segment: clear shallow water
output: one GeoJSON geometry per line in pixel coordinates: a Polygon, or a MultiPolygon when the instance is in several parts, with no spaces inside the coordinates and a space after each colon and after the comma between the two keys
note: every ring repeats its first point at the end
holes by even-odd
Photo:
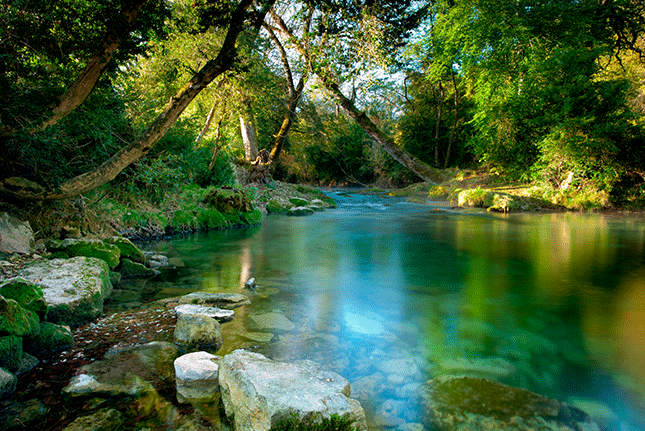
{"type": "Polygon", "coordinates": [[[235,321],[223,325],[224,341],[221,355],[244,346],[279,360],[311,359],[325,365],[352,381],[353,396],[360,398],[369,415],[370,429],[379,430],[422,421],[418,397],[422,383],[441,374],[473,373],[569,402],[605,417],[602,423],[616,430],[645,430],[645,219],[642,215],[554,214],[524,214],[494,215],[478,212],[458,212],[437,206],[412,204],[397,200],[329,192],[339,203],[338,208],[306,217],[266,216],[261,226],[238,230],[202,233],[155,244],[153,248],[181,261],[185,266],[141,286],[149,299],[185,294],[196,289],[213,292],[241,292],[246,279],[254,276],[259,286],[249,306],[238,310],[235,321]],[[296,325],[292,331],[276,331],[271,342],[258,342],[252,316],[271,312],[283,315],[296,325]]]}

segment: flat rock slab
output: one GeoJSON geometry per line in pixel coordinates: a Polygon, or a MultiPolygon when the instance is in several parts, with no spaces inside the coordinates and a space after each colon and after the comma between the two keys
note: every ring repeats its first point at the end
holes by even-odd
{"type": "Polygon", "coordinates": [[[241,350],[237,350],[220,361],[219,380],[225,411],[236,431],[266,431],[283,419],[296,415],[297,419],[305,423],[316,423],[335,414],[353,421],[358,430],[368,430],[364,412],[358,400],[350,398],[350,386],[348,380],[333,372],[325,370],[317,363],[310,361],[304,361],[292,364],[270,360],[262,355],[241,350]]]}
{"type": "Polygon", "coordinates": [[[179,355],[179,348],[172,343],[164,342],[152,342],[144,345],[127,346],[122,348],[109,350],[103,359],[84,365],[80,370],[83,374],[76,375],[62,391],[64,395],[73,398],[92,398],[96,397],[115,398],[139,396],[144,394],[148,391],[165,387],[174,380],[174,361],[179,355]]]}
{"type": "Polygon", "coordinates": [[[18,275],[24,278],[42,289],[44,298],[48,308],[47,315],[47,320],[53,323],[76,326],[98,317],[103,311],[103,303],[112,291],[112,286],[109,276],[109,269],[107,263],[101,259],[88,257],[75,257],[70,259],[55,259],[36,262],[20,271],[18,275]]]}
{"type": "Polygon", "coordinates": [[[224,309],[233,309],[250,304],[250,299],[245,295],[233,293],[218,293],[198,292],[194,292],[183,296],[178,299],[180,304],[185,304],[208,305],[224,309]]]}
{"type": "Polygon", "coordinates": [[[511,430],[516,431],[551,430],[556,431],[600,431],[598,425],[584,412],[567,404],[537,394],[526,390],[509,386],[493,381],[481,378],[463,376],[459,377],[443,376],[431,380],[422,395],[424,406],[424,424],[427,428],[439,431],[495,429],[501,431],[511,430]]]}
{"type": "Polygon", "coordinates": [[[222,309],[215,307],[192,304],[182,304],[174,308],[178,317],[185,314],[194,315],[204,315],[214,319],[221,323],[231,321],[235,316],[235,312],[232,310],[222,309]]]}

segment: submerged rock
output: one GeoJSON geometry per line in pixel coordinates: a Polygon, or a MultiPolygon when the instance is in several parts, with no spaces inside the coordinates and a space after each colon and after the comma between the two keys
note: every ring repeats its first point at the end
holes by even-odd
{"type": "Polygon", "coordinates": [[[310,215],[316,212],[315,211],[314,209],[307,206],[299,206],[297,207],[293,207],[289,209],[286,213],[287,215],[294,216],[299,216],[310,215]]]}
{"type": "Polygon", "coordinates": [[[479,359],[457,358],[440,360],[439,365],[445,373],[496,379],[503,379],[512,376],[516,370],[515,366],[509,362],[501,358],[483,358],[479,359]]]}
{"type": "Polygon", "coordinates": [[[267,313],[248,316],[249,326],[254,330],[269,332],[289,332],[295,329],[295,325],[282,313],[276,311],[267,313]]]}
{"type": "Polygon", "coordinates": [[[112,285],[110,281],[108,265],[103,260],[89,257],[77,257],[69,259],[57,259],[36,262],[20,271],[18,275],[42,289],[44,299],[48,306],[47,320],[54,323],[76,326],[98,317],[103,311],[103,303],[112,291],[112,285]]]}
{"type": "Polygon", "coordinates": [[[150,268],[141,263],[133,261],[128,258],[121,259],[120,267],[117,269],[123,278],[150,278],[155,276],[160,273],[158,270],[150,268]]]}
{"type": "Polygon", "coordinates": [[[89,430],[96,431],[114,431],[122,428],[125,422],[123,415],[118,410],[112,409],[102,409],[92,414],[77,418],[72,423],[65,427],[63,431],[85,431],[89,430]]]}
{"type": "Polygon", "coordinates": [[[129,346],[108,351],[103,359],[83,366],[80,370],[82,374],[75,376],[63,390],[63,394],[72,398],[90,399],[95,397],[106,398],[142,397],[174,383],[174,361],[179,355],[179,348],[172,343],[164,342],[153,342],[143,345],[129,346]]]}
{"type": "MultiPolygon", "coordinates": [[[[24,431],[27,427],[35,430],[40,428],[49,410],[42,401],[36,399],[32,399],[24,402],[18,402],[14,400],[7,400],[4,404],[0,404],[0,429],[7,431],[19,430],[24,431]]],[[[3,373],[0,370],[0,375],[3,373]]],[[[3,379],[0,376],[0,381],[3,379]]]]}
{"type": "Polygon", "coordinates": [[[266,431],[280,421],[294,415],[298,421],[306,423],[316,423],[335,414],[353,421],[358,430],[368,430],[364,412],[358,400],[350,398],[350,386],[347,380],[335,373],[325,370],[318,364],[311,361],[303,361],[295,364],[273,361],[259,354],[238,350],[223,358],[220,364],[219,379],[223,402],[226,413],[236,431],[266,431]]]}
{"type": "Polygon", "coordinates": [[[483,378],[442,376],[431,380],[422,395],[424,406],[424,423],[427,427],[438,431],[467,430],[480,430],[485,429],[523,431],[541,430],[566,431],[599,431],[598,425],[583,411],[556,400],[550,399],[526,390],[509,386],[483,378]]]}
{"type": "Polygon", "coordinates": [[[26,337],[23,341],[23,345],[26,352],[36,356],[41,356],[71,347],[74,342],[73,335],[69,327],[48,322],[42,322],[40,325],[40,330],[38,334],[32,337],[26,337]]]}
{"type": "Polygon", "coordinates": [[[17,377],[11,373],[0,368],[0,399],[11,394],[16,390],[17,381],[17,377]]]}

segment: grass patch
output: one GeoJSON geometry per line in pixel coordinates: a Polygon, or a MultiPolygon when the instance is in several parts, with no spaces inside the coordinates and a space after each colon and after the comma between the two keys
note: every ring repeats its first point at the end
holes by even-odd
{"type": "Polygon", "coordinates": [[[323,418],[319,421],[315,421],[307,418],[299,418],[295,413],[286,418],[281,420],[271,427],[270,431],[353,431],[357,429],[354,425],[354,421],[348,418],[339,416],[338,414],[333,414],[328,418],[323,418]]]}

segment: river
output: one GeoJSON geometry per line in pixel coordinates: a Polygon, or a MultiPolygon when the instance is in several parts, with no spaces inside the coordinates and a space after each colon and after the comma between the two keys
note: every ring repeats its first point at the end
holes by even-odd
{"type": "Polygon", "coordinates": [[[528,213],[500,215],[473,210],[454,210],[440,203],[412,204],[401,199],[367,196],[334,190],[327,193],[339,203],[337,208],[305,217],[266,216],[261,225],[250,228],[194,234],[150,245],[154,249],[166,254],[181,267],[145,284],[149,299],[176,296],[197,290],[212,292],[242,292],[247,279],[254,277],[259,287],[250,294],[253,304],[237,311],[236,320],[223,325],[224,345],[218,354],[226,354],[238,348],[248,348],[278,360],[312,359],[345,376],[366,410],[371,431],[421,422],[418,396],[422,383],[441,374],[473,373],[565,401],[589,411],[612,430],[645,430],[645,219],[641,214],[528,213]],[[253,316],[267,314],[285,316],[295,328],[272,329],[273,340],[261,342],[261,328],[251,326],[253,316]]]}

